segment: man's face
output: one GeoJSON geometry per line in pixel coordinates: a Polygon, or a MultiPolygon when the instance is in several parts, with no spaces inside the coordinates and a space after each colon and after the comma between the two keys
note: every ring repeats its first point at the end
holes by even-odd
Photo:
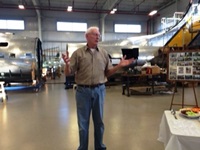
{"type": "Polygon", "coordinates": [[[88,45],[93,46],[91,47],[96,47],[100,38],[100,34],[98,30],[93,30],[93,31],[87,34],[86,37],[88,45]]]}

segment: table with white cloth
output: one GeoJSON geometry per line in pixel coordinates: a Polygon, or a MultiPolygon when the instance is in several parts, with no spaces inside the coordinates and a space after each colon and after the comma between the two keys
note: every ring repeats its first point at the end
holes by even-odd
{"type": "Polygon", "coordinates": [[[159,134],[158,140],[164,143],[165,150],[199,150],[200,148],[200,122],[198,118],[196,119],[185,118],[184,116],[180,115],[178,111],[176,113],[177,119],[172,115],[171,111],[166,110],[163,115],[162,118],[160,125],[159,134]]]}

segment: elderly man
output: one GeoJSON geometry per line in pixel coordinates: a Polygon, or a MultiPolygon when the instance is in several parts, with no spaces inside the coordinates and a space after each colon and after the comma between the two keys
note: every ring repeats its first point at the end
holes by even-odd
{"type": "Polygon", "coordinates": [[[89,129],[90,115],[92,112],[92,117],[94,125],[94,142],[95,150],[105,150],[106,146],[103,143],[104,124],[103,121],[103,112],[105,93],[105,82],[107,82],[107,77],[113,74],[119,69],[132,63],[135,59],[128,59],[122,58],[119,64],[113,67],[110,60],[107,52],[103,49],[98,46],[100,36],[99,27],[91,27],[86,31],[85,36],[87,41],[86,45],[78,49],[72,54],[71,58],[69,58],[68,53],[65,56],[63,53],[62,57],[66,65],[65,68],[65,72],[66,76],[72,73],[75,73],[75,81],[77,85],[76,94],[76,101],[78,122],[79,132],[79,140],[80,144],[77,150],[88,150],[88,139],[89,129]]]}

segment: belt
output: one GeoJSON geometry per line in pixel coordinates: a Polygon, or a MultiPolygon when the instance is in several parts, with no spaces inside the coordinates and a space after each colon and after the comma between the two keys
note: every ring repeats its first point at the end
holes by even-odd
{"type": "Polygon", "coordinates": [[[104,85],[104,83],[99,84],[87,85],[78,84],[78,86],[86,88],[94,88],[98,87],[102,85],[104,85]]]}

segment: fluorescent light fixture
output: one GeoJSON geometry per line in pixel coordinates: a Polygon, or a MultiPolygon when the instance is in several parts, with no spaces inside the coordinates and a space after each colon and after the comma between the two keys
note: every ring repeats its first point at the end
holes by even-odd
{"type": "Polygon", "coordinates": [[[68,6],[67,11],[70,12],[72,11],[72,6],[68,6]]]}
{"type": "Polygon", "coordinates": [[[157,12],[157,10],[154,10],[150,12],[149,15],[150,16],[152,16],[156,14],[157,12]]]}
{"type": "Polygon", "coordinates": [[[117,10],[117,8],[113,8],[113,10],[109,13],[111,14],[115,14],[115,13],[117,10]]]}
{"type": "Polygon", "coordinates": [[[114,14],[116,12],[112,10],[110,13],[110,14],[114,14]]]}
{"type": "Polygon", "coordinates": [[[20,4],[18,6],[19,9],[25,9],[24,5],[20,4]]]}
{"type": "Polygon", "coordinates": [[[117,8],[113,8],[113,11],[116,12],[117,10],[117,8]]]}

